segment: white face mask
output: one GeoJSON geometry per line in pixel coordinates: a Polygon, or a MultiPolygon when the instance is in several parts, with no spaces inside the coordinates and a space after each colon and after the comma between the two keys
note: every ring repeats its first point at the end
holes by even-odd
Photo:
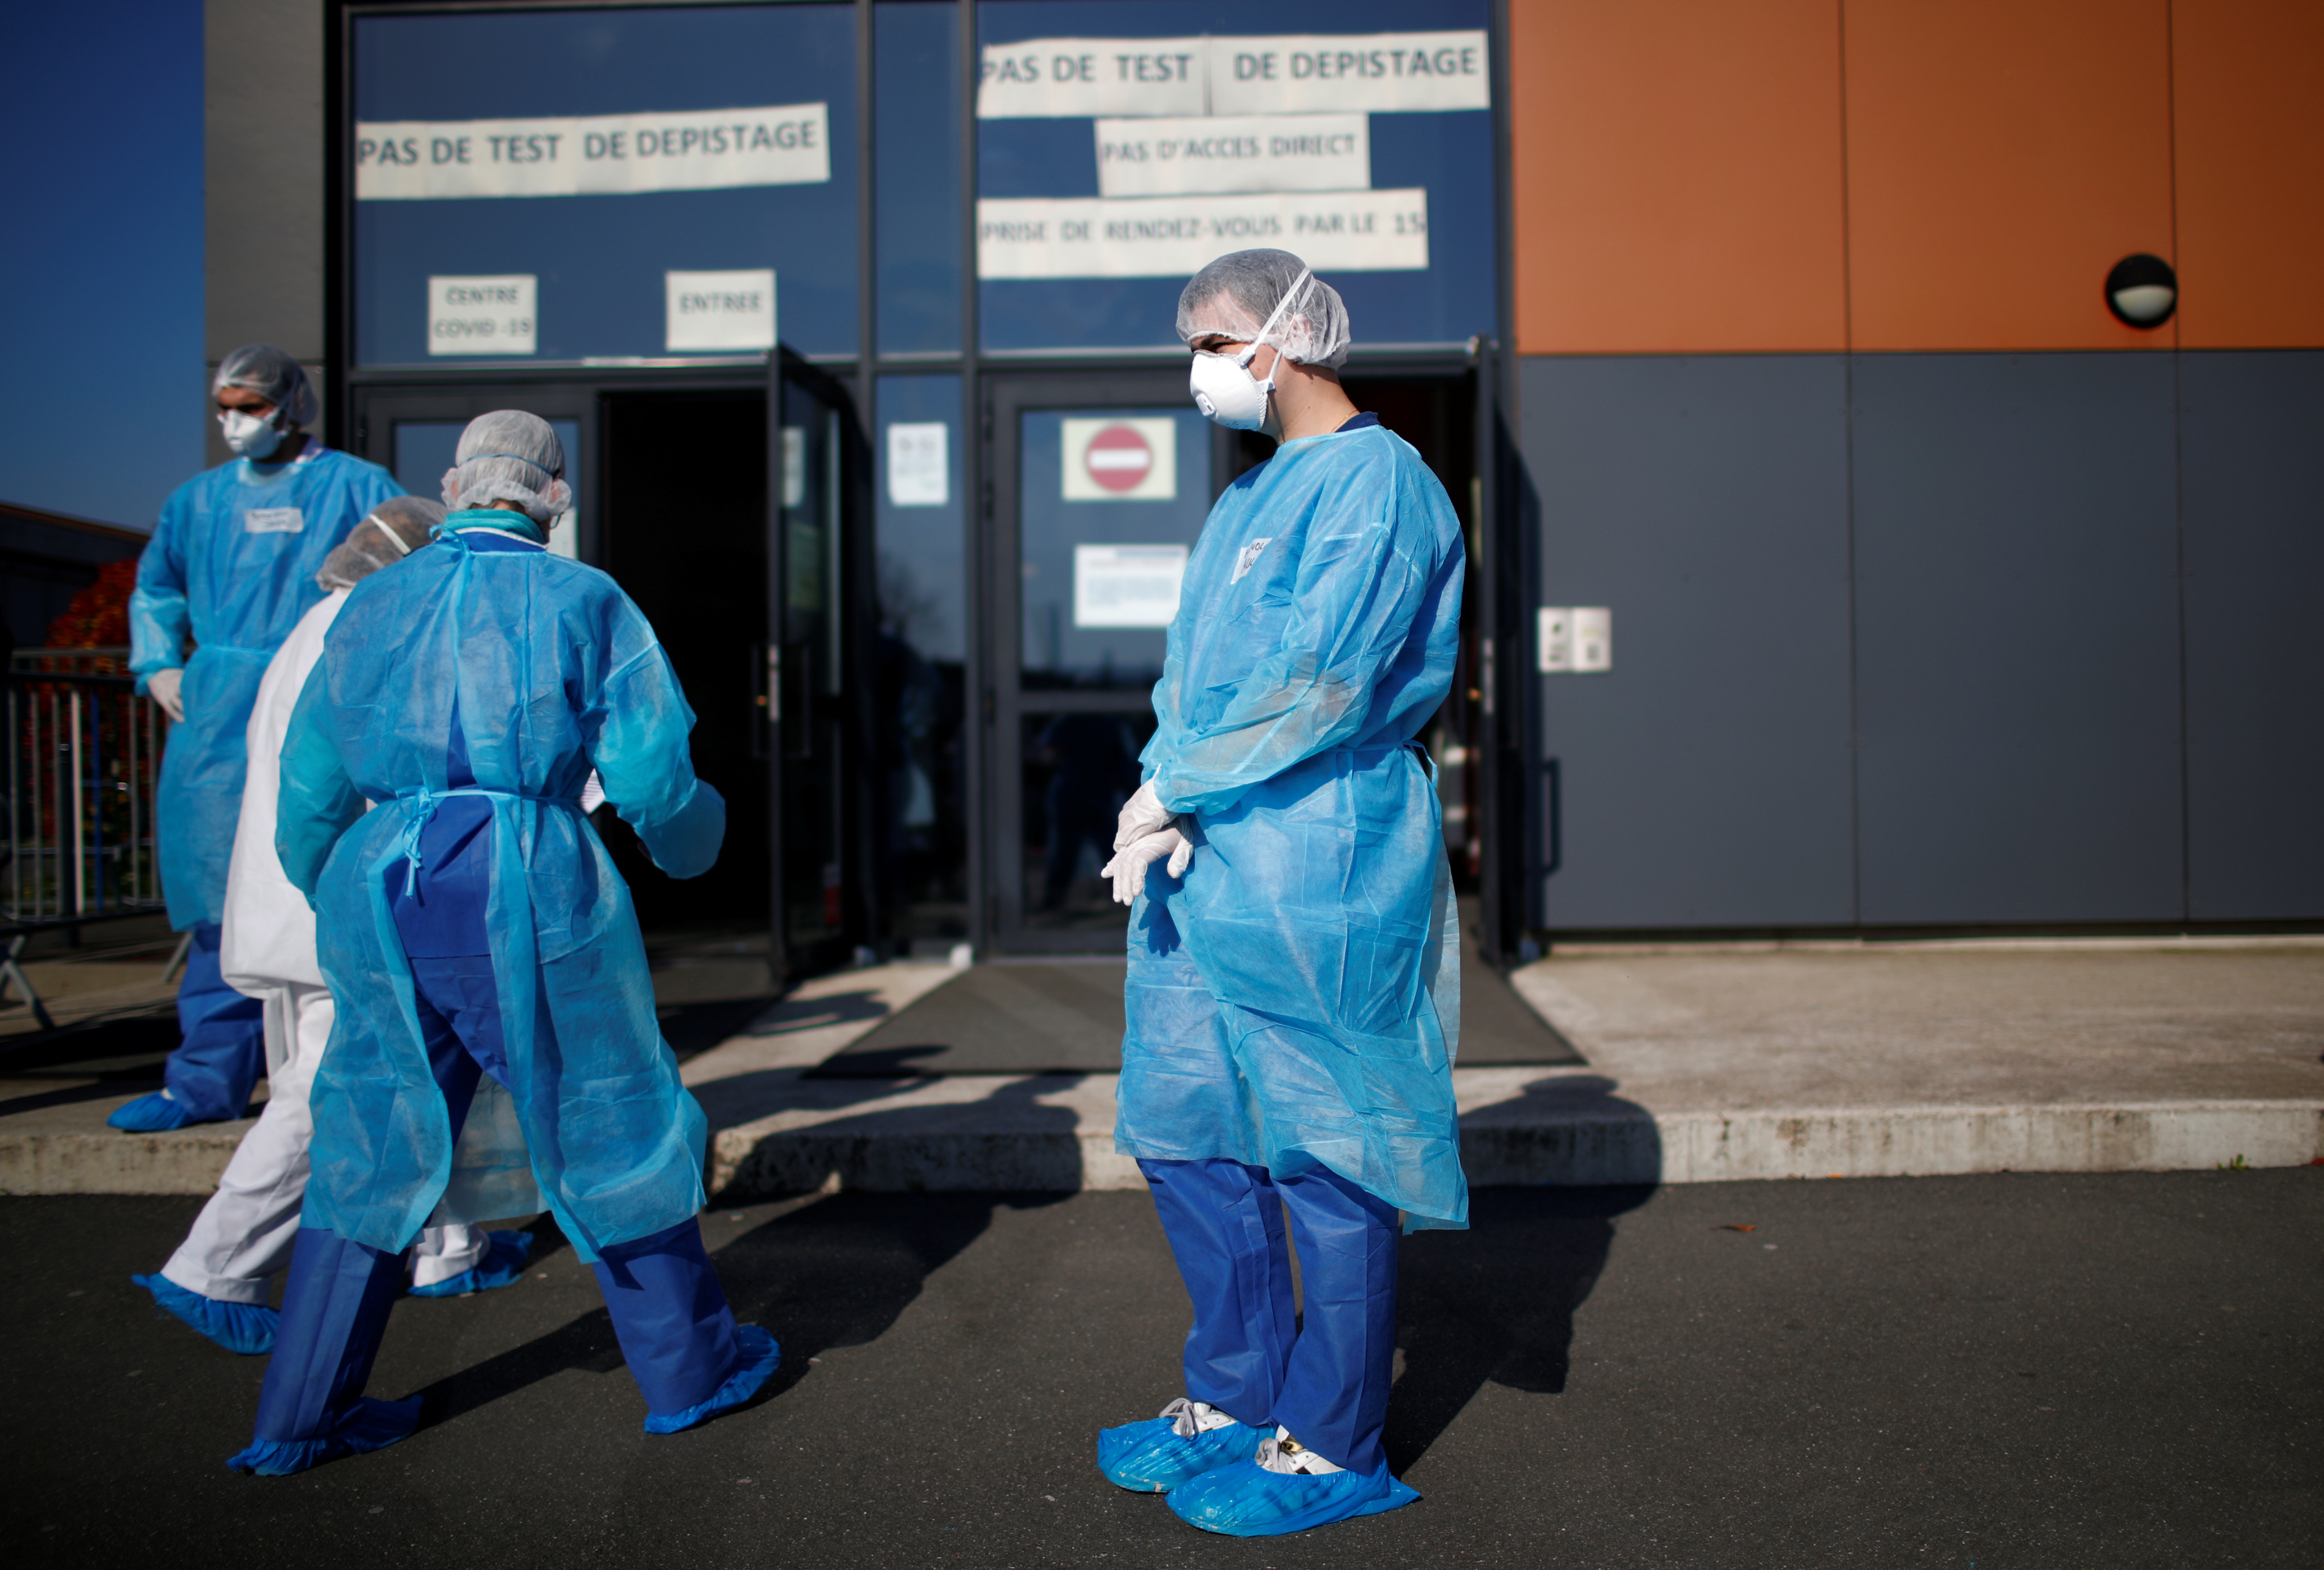
{"type": "Polygon", "coordinates": [[[1265,426],[1268,399],[1276,385],[1273,375],[1260,384],[1247,369],[1257,350],[1256,344],[1238,355],[1196,351],[1192,363],[1189,390],[1201,414],[1230,429],[1255,431],[1265,426]]]}
{"type": "Polygon", "coordinates": [[[236,409],[220,411],[218,418],[226,445],[238,455],[254,461],[263,460],[272,453],[281,441],[283,433],[274,426],[271,416],[262,417],[236,409]]]}
{"type": "MultiPolygon", "coordinates": [[[[1263,384],[1251,375],[1249,367],[1259,348],[1312,274],[1305,270],[1285,294],[1250,346],[1235,356],[1215,352],[1195,351],[1190,372],[1190,390],[1200,413],[1229,429],[1257,431],[1266,424],[1268,399],[1277,386],[1273,371],[1263,384]]],[[[1276,365],[1279,367],[1282,356],[1278,346],[1276,365]]]]}

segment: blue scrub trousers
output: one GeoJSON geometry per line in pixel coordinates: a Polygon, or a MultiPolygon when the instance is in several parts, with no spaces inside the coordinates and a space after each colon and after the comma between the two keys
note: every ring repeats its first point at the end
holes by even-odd
{"type": "Polygon", "coordinates": [[[1372,1474],[1386,1464],[1381,1437],[1393,1372],[1398,1227],[1397,1209],[1327,1170],[1285,1178],[1228,1159],[1140,1161],[1194,1310],[1184,1357],[1185,1394],[1254,1428],[1281,1425],[1304,1446],[1353,1473],[1372,1474]],[[1296,1329],[1293,1282],[1283,1218],[1286,1209],[1301,1266],[1304,1307],[1296,1329]]]}
{"type": "MultiPolygon", "coordinates": [[[[275,1345],[264,1379],[254,1434],[260,1444],[318,1439],[330,1435],[360,1399],[404,1277],[403,1255],[349,1242],[327,1228],[300,1227],[294,1248],[275,1345]]],[[[742,1362],[732,1312],[701,1240],[698,1220],[690,1218],[649,1237],[604,1248],[595,1269],[626,1360],[653,1416],[672,1416],[711,1398],[742,1362]]],[[[446,1099],[455,1143],[483,1075],[506,1082],[497,995],[489,955],[410,959],[418,1012],[433,1075],[446,1099]]]]}
{"type": "Polygon", "coordinates": [[[167,1060],[163,1077],[171,1096],[197,1121],[232,1120],[244,1116],[254,1087],[266,1067],[262,1003],[227,987],[221,976],[219,954],[222,929],[217,923],[202,923],[191,928],[192,941],[176,1003],[183,1040],[167,1060]]]}

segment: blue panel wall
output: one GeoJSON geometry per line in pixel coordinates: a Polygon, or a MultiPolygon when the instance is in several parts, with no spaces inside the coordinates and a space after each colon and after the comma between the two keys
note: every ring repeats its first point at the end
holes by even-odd
{"type": "Polygon", "coordinates": [[[1538,676],[1545,750],[1560,767],[1563,866],[1546,880],[1546,918],[1553,928],[1841,925],[1853,922],[1850,817],[1846,371],[1840,356],[1529,358],[1521,363],[1522,450],[1540,510],[1541,604],[1609,606],[1613,611],[1613,669],[1608,674],[1538,676]]]}
{"type": "Polygon", "coordinates": [[[2310,919],[2324,917],[2324,353],[2187,353],[2181,361],[2182,500],[2185,530],[2190,903],[2196,920],[2310,919]]]}
{"type": "Polygon", "coordinates": [[[1864,355],[1854,363],[1853,480],[1856,541],[1860,918],[1866,924],[2170,921],[2183,914],[2172,358],[2163,353],[1864,355]]]}

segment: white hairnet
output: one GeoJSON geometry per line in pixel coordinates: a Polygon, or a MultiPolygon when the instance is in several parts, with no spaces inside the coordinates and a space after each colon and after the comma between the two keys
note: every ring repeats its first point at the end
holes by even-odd
{"type": "Polygon", "coordinates": [[[1277,249],[1253,249],[1231,253],[1213,260],[1194,275],[1183,290],[1176,315],[1176,330],[1183,342],[1216,332],[1241,343],[1262,342],[1274,345],[1284,357],[1299,363],[1336,369],[1344,362],[1352,341],[1348,312],[1337,291],[1314,276],[1297,256],[1277,249]],[[1265,325],[1283,307],[1271,330],[1265,325]],[[1286,306],[1284,298],[1296,290],[1286,306]]]}
{"type": "Polygon", "coordinates": [[[316,575],[318,584],[327,592],[349,588],[374,572],[395,563],[429,541],[432,530],[444,520],[446,510],[442,504],[421,498],[401,495],[383,500],[340,544],[332,549],[316,575]]]}
{"type": "Polygon", "coordinates": [[[255,392],[277,407],[283,427],[310,425],[319,412],[319,400],[302,367],[290,353],[269,344],[256,344],[237,347],[224,356],[213,382],[213,393],[230,386],[255,392]]]}
{"type": "Polygon", "coordinates": [[[572,508],[572,489],[563,477],[566,457],[549,423],[524,410],[500,410],[479,416],[466,427],[456,449],[457,464],[444,475],[442,495],[446,506],[452,510],[481,508],[498,499],[516,501],[535,522],[547,524],[572,508]]]}

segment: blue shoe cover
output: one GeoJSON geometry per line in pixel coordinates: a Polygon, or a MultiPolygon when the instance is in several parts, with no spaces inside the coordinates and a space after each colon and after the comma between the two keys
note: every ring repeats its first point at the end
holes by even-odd
{"type": "Polygon", "coordinates": [[[1271,1430],[1234,1423],[1186,1437],[1176,1433],[1174,1416],[1166,1416],[1102,1430],[1097,1443],[1098,1465],[1108,1481],[1132,1492],[1166,1493],[1192,1478],[1233,1463],[1250,1460],[1271,1430]]]}
{"type": "Polygon", "coordinates": [[[722,1412],[741,1406],[756,1395],[776,1371],[780,1360],[780,1348],[772,1336],[760,1326],[737,1326],[734,1336],[742,1359],[736,1369],[709,1399],[671,1415],[649,1414],[642,1426],[646,1434],[672,1434],[696,1426],[722,1412]]]}
{"type": "Polygon", "coordinates": [[[494,1231],[488,1235],[489,1246],[484,1258],[472,1269],[430,1285],[410,1287],[409,1295],[424,1298],[447,1298],[480,1292],[512,1284],[521,1278],[533,1243],[532,1235],[523,1230],[494,1231]]]}
{"type": "Polygon", "coordinates": [[[184,1105],[158,1091],[145,1095],[117,1108],[106,1120],[109,1126],[129,1133],[149,1133],[170,1132],[188,1126],[198,1121],[184,1105]]]}
{"type": "Polygon", "coordinates": [[[341,1457],[382,1449],[410,1436],[420,1425],[422,1400],[416,1395],[396,1403],[362,1398],[327,1437],[309,1440],[257,1442],[226,1463],[231,1470],[250,1475],[281,1476],[297,1474],[341,1457]]]}
{"type": "Polygon", "coordinates": [[[1208,1531],[1240,1537],[1260,1537],[1296,1533],[1351,1518],[1386,1512],[1418,1500],[1417,1492],[1391,1475],[1384,1460],[1375,1473],[1364,1474],[1345,1471],[1319,1475],[1266,1472],[1254,1460],[1237,1463],[1203,1474],[1169,1492],[1167,1506],[1186,1523],[1208,1531]]]}
{"type": "Polygon", "coordinates": [[[132,1276],[133,1283],[147,1290],[160,1307],[217,1345],[233,1353],[250,1355],[267,1354],[274,1344],[279,1319],[279,1311],[263,1305],[236,1303],[215,1299],[190,1290],[158,1274],[132,1276]]]}

